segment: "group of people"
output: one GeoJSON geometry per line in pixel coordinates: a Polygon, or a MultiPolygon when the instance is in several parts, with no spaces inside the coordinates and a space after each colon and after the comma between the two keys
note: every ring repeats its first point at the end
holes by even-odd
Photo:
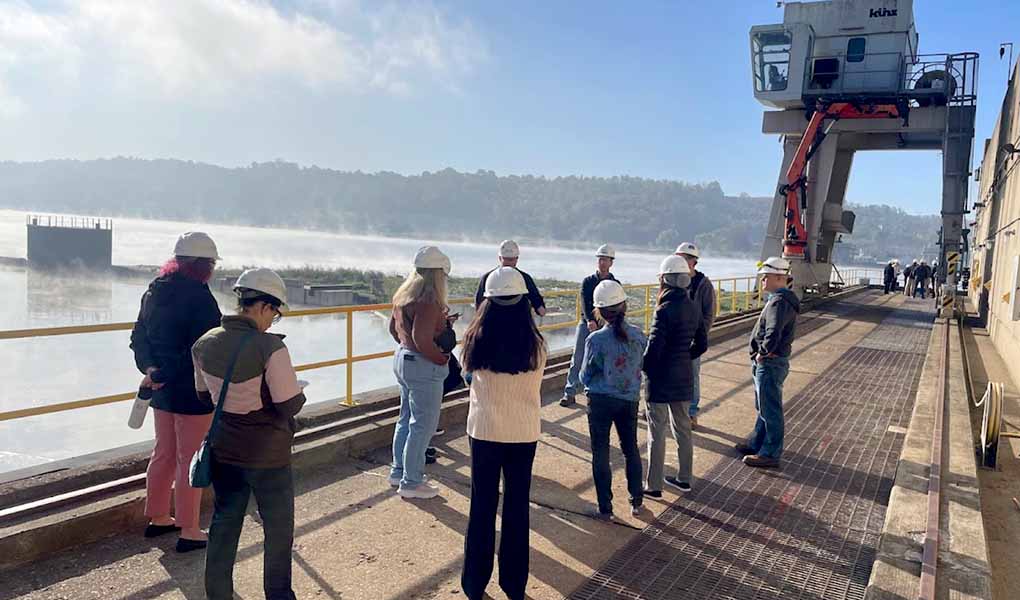
{"type": "MultiPolygon", "coordinates": [[[[215,244],[205,233],[182,234],[170,259],[145,293],[130,341],[144,386],[152,389],[156,440],[147,470],[146,537],[178,532],[178,552],[207,548],[205,583],[210,600],[233,598],[232,572],[249,495],[254,494],[265,532],[264,585],[267,600],[292,599],[291,552],[294,533],[294,498],[291,453],[295,420],[306,399],[282,337],[267,332],[288,309],[283,279],[268,269],[248,269],[236,281],[237,315],[222,316],[207,284],[219,258],[215,244]],[[204,441],[211,450],[214,511],[208,536],[199,528],[201,489],[190,486],[189,466],[204,441]]],[[[648,335],[627,321],[628,295],[611,270],[617,255],[608,243],[596,251],[597,270],[581,283],[581,315],[561,406],[574,407],[581,392],[585,394],[597,504],[591,513],[598,519],[614,519],[609,434],[615,426],[624,456],[630,511],[639,515],[644,496],[661,497],[666,484],[683,493],[693,490],[692,429],[697,428],[701,357],[707,350],[716,310],[713,283],[696,268],[701,254],[696,244],[683,243],[660,263],[658,301],[648,335]],[[648,465],[643,469],[637,438],[642,383],[646,384],[645,416],[648,424],[648,465]],[[667,431],[677,440],[677,473],[664,472],[667,431]]],[[[471,501],[460,584],[470,600],[484,597],[496,557],[495,522],[502,492],[502,530],[498,552],[500,586],[510,599],[524,598],[528,576],[530,484],[541,424],[541,387],[549,350],[533,316],[546,314],[546,305],[532,277],[517,268],[520,247],[509,239],[500,245],[499,266],[480,277],[474,317],[463,335],[460,361],[470,386],[467,425],[471,466],[471,501]]],[[[434,245],[418,250],[411,271],[394,294],[389,330],[397,345],[392,368],[400,389],[400,415],[394,428],[389,483],[403,499],[429,499],[442,492],[424,471],[431,441],[439,425],[443,397],[458,346],[447,298],[451,259],[434,245]]],[[[778,467],[783,448],[782,386],[787,374],[799,302],[790,288],[790,263],[776,256],[760,263],[761,289],[769,298],[751,333],[749,348],[757,416],[753,432],[735,449],[750,467],[778,467]]]]}
{"type": "Polygon", "coordinates": [[[930,265],[923,259],[915,259],[903,269],[898,259],[892,259],[885,265],[883,274],[884,294],[888,294],[899,291],[898,284],[898,278],[902,273],[904,295],[914,298],[920,296],[923,300],[928,293],[935,297],[935,282],[938,266],[937,262],[930,265]]]}
{"type": "MultiPolygon", "coordinates": [[[[696,245],[685,242],[659,264],[659,297],[648,336],[626,320],[628,293],[612,273],[616,252],[608,243],[595,251],[596,271],[581,282],[581,316],[561,407],[575,407],[579,393],[585,393],[597,503],[591,515],[604,520],[614,519],[609,435],[615,426],[626,462],[625,469],[631,514],[640,514],[644,496],[661,497],[667,484],[684,493],[693,490],[692,428],[697,427],[701,356],[706,352],[716,311],[716,295],[710,280],[696,268],[701,255],[696,245]],[[648,466],[643,469],[637,438],[642,382],[647,382],[645,414],[648,425],[648,466]],[[666,439],[671,430],[677,442],[677,473],[664,474],[666,439]]],[[[545,315],[546,305],[532,277],[518,268],[520,246],[508,239],[500,245],[499,266],[481,276],[476,297],[476,312],[464,335],[461,361],[470,385],[467,430],[471,452],[471,499],[461,580],[462,588],[469,600],[482,599],[494,566],[496,520],[502,480],[502,532],[498,551],[500,587],[510,599],[524,598],[528,574],[529,546],[529,494],[537,443],[541,429],[541,386],[548,350],[531,314],[545,315]]],[[[457,315],[450,315],[446,303],[450,259],[433,245],[419,250],[412,270],[394,296],[390,331],[399,346],[393,368],[401,392],[401,411],[394,433],[389,482],[403,498],[429,499],[439,495],[442,489],[424,473],[424,453],[438,425],[443,391],[456,340],[439,341],[457,315]]],[[[760,265],[762,291],[770,296],[750,335],[749,350],[758,416],[752,434],[735,448],[749,467],[777,467],[781,461],[784,433],[782,396],[800,302],[790,288],[790,263],[774,256],[760,265]]]]}
{"type": "Polygon", "coordinates": [[[244,270],[233,288],[237,298],[236,314],[223,316],[208,286],[219,257],[214,241],[202,232],[187,232],[176,241],[173,258],[165,263],[142,297],[140,311],[130,338],[137,366],[144,376],[139,387],[151,389],[155,442],[146,472],[145,537],[179,533],[176,550],[183,553],[206,548],[205,587],[209,600],[233,599],[233,567],[250,496],[254,495],[265,534],[264,549],[264,591],[268,600],[293,600],[291,568],[294,527],[294,494],[290,452],[296,427],[294,418],[306,401],[283,338],[267,332],[287,310],[286,285],[271,269],[244,270]],[[213,518],[207,535],[202,531],[199,520],[203,488],[191,486],[190,464],[205,440],[211,449],[211,483],[215,494],[213,518]]]}

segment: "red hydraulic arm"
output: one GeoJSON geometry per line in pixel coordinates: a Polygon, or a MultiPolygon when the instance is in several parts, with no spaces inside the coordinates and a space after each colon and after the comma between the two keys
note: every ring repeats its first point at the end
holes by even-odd
{"type": "Polygon", "coordinates": [[[780,187],[780,193],[786,197],[785,232],[783,242],[783,254],[785,258],[804,259],[807,245],[807,232],[803,219],[803,213],[808,205],[806,169],[808,163],[825,138],[828,128],[822,128],[826,120],[835,121],[842,119],[907,118],[907,109],[905,105],[889,104],[860,104],[848,102],[835,102],[830,104],[819,106],[812,114],[792,162],[786,174],[786,183],[780,187]]]}

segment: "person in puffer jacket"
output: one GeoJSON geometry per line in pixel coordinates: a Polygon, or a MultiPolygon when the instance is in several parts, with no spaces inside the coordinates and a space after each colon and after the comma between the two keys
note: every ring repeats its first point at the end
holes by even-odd
{"type": "Polygon", "coordinates": [[[762,265],[759,271],[762,281],[762,291],[768,294],[768,299],[752,331],[749,346],[755,394],[755,406],[758,414],[753,432],[748,436],[747,441],[736,446],[736,450],[743,455],[743,463],[753,467],[779,467],[783,447],[785,428],[782,400],[782,388],[789,371],[789,360],[795,335],[796,318],[800,311],[800,301],[792,290],[788,287],[792,281],[789,261],[778,257],[770,257],[762,265]]]}
{"type": "Polygon", "coordinates": [[[212,482],[215,498],[205,571],[205,586],[208,600],[231,600],[233,596],[232,572],[249,497],[254,494],[264,530],[264,589],[267,600],[293,600],[292,579],[292,551],[294,532],[294,493],[291,463],[291,448],[296,427],[295,418],[306,400],[282,336],[266,333],[281,317],[286,308],[286,287],[279,275],[267,269],[249,269],[240,276],[234,288],[238,296],[238,315],[223,317],[221,326],[210,331],[196,342],[192,350],[198,393],[208,402],[218,401],[233,357],[237,357],[231,373],[218,424],[210,439],[212,454],[212,482]]]}
{"type": "Polygon", "coordinates": [[[197,396],[190,349],[197,339],[220,322],[221,313],[208,285],[218,258],[216,246],[209,236],[200,232],[189,232],[180,236],[176,244],[173,257],[165,263],[142,297],[140,311],[132,332],[130,345],[138,369],[145,375],[139,387],[151,388],[155,441],[146,472],[146,493],[145,514],[149,520],[144,536],[151,537],[179,531],[177,552],[188,552],[205,546],[206,534],[200,529],[199,515],[202,490],[190,486],[188,476],[190,461],[208,431],[214,406],[197,396]],[[171,494],[175,513],[171,517],[171,494]]]}

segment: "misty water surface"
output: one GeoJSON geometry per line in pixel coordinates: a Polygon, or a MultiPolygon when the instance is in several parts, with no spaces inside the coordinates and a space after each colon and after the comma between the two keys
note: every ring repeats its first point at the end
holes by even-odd
{"type": "MultiPolygon", "coordinates": [[[[230,226],[116,219],[114,226],[114,264],[159,264],[167,258],[178,233],[191,229],[205,230],[215,237],[225,266],[259,265],[274,267],[294,266],[351,267],[404,273],[416,249],[428,241],[230,226]]],[[[130,391],[140,381],[128,345],[129,331],[18,340],[0,340],[0,377],[4,382],[0,411],[130,391]]],[[[0,330],[79,324],[133,321],[147,283],[93,275],[49,274],[17,268],[0,269],[0,330]]],[[[129,402],[0,423],[0,471],[90,453],[152,437],[151,415],[140,432],[126,427],[129,402]]],[[[346,349],[344,317],[319,316],[287,319],[273,329],[288,335],[287,343],[297,364],[343,357],[346,349]]],[[[524,245],[520,266],[534,275],[578,281],[593,270],[593,252],[524,245]]],[[[454,275],[475,276],[495,265],[495,244],[437,242],[452,258],[454,275]]],[[[393,349],[386,327],[385,315],[363,313],[355,316],[355,354],[393,349]]],[[[614,273],[632,283],[653,281],[659,262],[672,248],[657,253],[619,252],[614,273]]],[[[329,401],[342,396],[346,383],[346,368],[336,367],[301,373],[312,385],[306,390],[311,402],[329,401]]],[[[25,256],[25,212],[0,211],[0,256],[25,256]]],[[[394,385],[388,360],[358,363],[353,371],[355,392],[394,385]]],[[[701,266],[713,278],[753,274],[753,260],[705,258],[701,266]]],[[[547,335],[551,348],[567,347],[573,340],[569,330],[547,335]]],[[[218,296],[225,313],[232,305],[231,297],[218,296]]]]}

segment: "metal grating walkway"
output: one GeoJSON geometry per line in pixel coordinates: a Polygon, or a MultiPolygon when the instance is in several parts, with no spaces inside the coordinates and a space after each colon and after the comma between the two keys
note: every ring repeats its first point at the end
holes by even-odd
{"type": "Polygon", "coordinates": [[[695,491],[676,501],[657,520],[625,546],[570,597],[575,600],[623,598],[720,600],[787,599],[833,600],[863,598],[872,567],[903,440],[902,428],[907,427],[930,335],[933,313],[914,304],[896,310],[877,306],[855,306],[851,318],[881,321],[867,337],[839,358],[836,367],[818,377],[786,403],[786,434],[783,468],[775,472],[745,468],[737,459],[723,460],[696,483],[695,491]]]}

